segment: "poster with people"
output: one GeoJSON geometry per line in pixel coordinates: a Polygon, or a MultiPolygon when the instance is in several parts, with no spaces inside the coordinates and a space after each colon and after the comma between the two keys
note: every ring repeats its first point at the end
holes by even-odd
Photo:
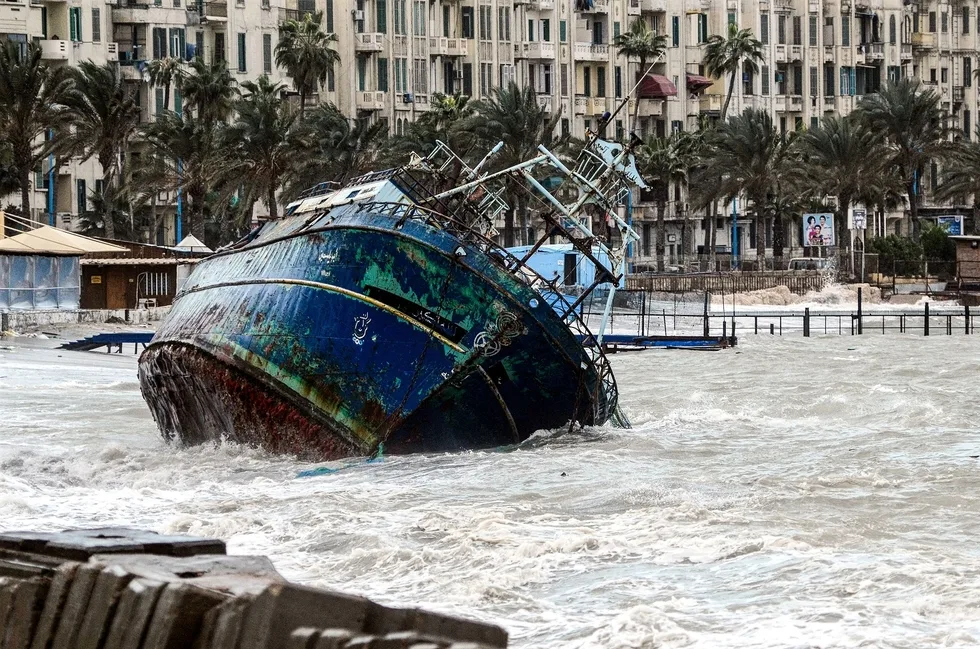
{"type": "Polygon", "coordinates": [[[834,215],[831,213],[812,213],[803,215],[802,246],[830,246],[834,245],[834,215]]]}

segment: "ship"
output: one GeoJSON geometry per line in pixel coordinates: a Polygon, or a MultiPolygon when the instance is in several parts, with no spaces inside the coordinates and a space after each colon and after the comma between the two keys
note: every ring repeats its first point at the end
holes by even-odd
{"type": "Polygon", "coordinates": [[[372,172],[344,184],[320,183],[287,206],[282,218],[264,222],[247,236],[197,263],[139,361],[140,389],[164,438],[185,445],[228,440],[306,459],[326,460],[379,454],[436,453],[510,446],[523,442],[537,431],[606,424],[629,425],[619,406],[618,386],[600,343],[607,316],[595,334],[583,317],[583,305],[597,292],[606,317],[626,268],[626,249],[638,239],[622,209],[633,187],[645,187],[632,155],[639,138],[624,144],[590,134],[579,152],[563,159],[542,146],[529,160],[489,173],[502,142],[471,166],[443,142],[399,168],[372,172]],[[540,245],[569,242],[595,270],[593,283],[567,295],[558,277],[541,277],[527,263],[540,245]],[[546,225],[544,234],[519,256],[502,245],[495,227],[508,209],[507,190],[526,192],[527,200],[536,201],[546,225]]]}

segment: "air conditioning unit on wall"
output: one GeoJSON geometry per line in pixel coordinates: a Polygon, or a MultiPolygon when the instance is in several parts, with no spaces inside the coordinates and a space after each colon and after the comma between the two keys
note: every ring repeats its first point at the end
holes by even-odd
{"type": "Polygon", "coordinates": [[[363,21],[364,19],[364,14],[363,10],[359,10],[355,9],[352,12],[353,19],[356,21],[363,21]]]}

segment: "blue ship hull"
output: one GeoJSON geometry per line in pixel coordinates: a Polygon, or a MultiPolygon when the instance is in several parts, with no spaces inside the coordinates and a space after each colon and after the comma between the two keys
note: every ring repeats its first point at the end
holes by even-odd
{"type": "Polygon", "coordinates": [[[308,217],[294,216],[266,225],[253,240],[200,262],[139,362],[140,387],[164,436],[190,444],[223,438],[309,458],[327,459],[375,453],[381,444],[388,453],[442,452],[519,443],[539,429],[550,429],[574,423],[603,424],[615,408],[615,392],[588,350],[536,290],[510,272],[499,259],[422,220],[405,218],[366,204],[308,217]]]}

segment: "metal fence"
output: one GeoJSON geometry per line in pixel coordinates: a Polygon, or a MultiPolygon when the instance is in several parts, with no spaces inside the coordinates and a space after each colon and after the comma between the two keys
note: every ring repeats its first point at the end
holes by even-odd
{"type": "Polygon", "coordinates": [[[819,291],[834,277],[830,274],[817,271],[736,271],[727,273],[645,274],[628,276],[626,288],[633,291],[676,293],[733,293],[775,288],[784,285],[794,294],[802,295],[812,291],[819,291]]]}

